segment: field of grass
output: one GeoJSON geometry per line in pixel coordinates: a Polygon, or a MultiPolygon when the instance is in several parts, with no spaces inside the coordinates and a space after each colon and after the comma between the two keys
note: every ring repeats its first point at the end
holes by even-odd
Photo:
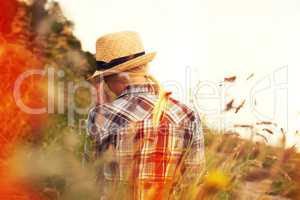
{"type": "MultiPolygon", "coordinates": [[[[222,174],[220,177],[214,179],[216,187],[214,191],[219,191],[214,196],[218,199],[286,199],[284,198],[296,199],[300,199],[300,182],[299,177],[300,157],[295,148],[284,148],[284,144],[280,147],[270,146],[264,143],[242,139],[237,135],[233,133],[218,133],[210,129],[206,129],[205,137],[206,139],[206,150],[208,177],[210,176],[209,173],[216,171],[222,174]],[[222,178],[227,177],[226,187],[219,187],[218,182],[222,182],[222,178]]],[[[210,181],[209,178],[203,181],[210,181]]]]}
{"type": "MultiPolygon", "coordinates": [[[[281,147],[273,147],[265,144],[242,139],[233,133],[219,133],[211,129],[205,128],[206,162],[206,169],[203,177],[199,177],[199,183],[188,188],[187,192],[178,196],[178,199],[207,199],[226,200],[283,199],[299,199],[300,194],[300,174],[299,170],[300,164],[300,159],[299,155],[294,148],[285,149],[281,147]]],[[[16,151],[15,157],[11,161],[15,171],[27,184],[32,185],[43,198],[50,199],[96,199],[100,196],[101,181],[96,184],[97,174],[101,165],[102,160],[85,159],[83,164],[83,145],[86,141],[84,135],[80,136],[73,130],[69,128],[65,128],[61,136],[50,140],[46,138],[38,147],[29,143],[16,151]]],[[[126,199],[126,193],[121,186],[116,192],[114,189],[114,197],[122,194],[123,199],[126,199]]],[[[91,159],[94,153],[90,147],[89,156],[91,159]]]]}

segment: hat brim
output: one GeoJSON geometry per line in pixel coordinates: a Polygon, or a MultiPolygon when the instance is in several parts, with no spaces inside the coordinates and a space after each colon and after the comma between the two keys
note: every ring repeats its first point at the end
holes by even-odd
{"type": "Polygon", "coordinates": [[[155,52],[151,52],[139,57],[133,59],[121,64],[114,67],[110,69],[105,70],[97,71],[91,76],[87,79],[90,80],[91,80],[97,77],[103,77],[127,71],[134,68],[138,67],[144,64],[146,64],[150,62],[155,58],[156,54],[155,52]]]}

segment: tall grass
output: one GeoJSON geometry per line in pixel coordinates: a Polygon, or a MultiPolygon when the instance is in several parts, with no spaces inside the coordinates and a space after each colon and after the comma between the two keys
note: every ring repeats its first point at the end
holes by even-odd
{"type": "MultiPolygon", "coordinates": [[[[299,199],[300,194],[300,157],[295,148],[288,148],[269,146],[264,143],[241,139],[238,135],[226,132],[220,133],[204,126],[205,134],[206,169],[198,183],[190,186],[184,193],[178,193],[177,199],[271,199],[282,199],[286,198],[295,199],[299,199]]],[[[15,156],[10,161],[15,171],[26,183],[34,186],[47,199],[98,199],[101,194],[101,189],[104,183],[101,177],[101,165],[105,160],[105,156],[101,159],[94,159],[93,151],[90,147],[89,155],[84,164],[82,162],[83,150],[82,145],[86,139],[84,135],[80,136],[73,130],[66,127],[60,137],[53,140],[47,141],[38,146],[22,143],[21,147],[15,152],[15,156]]],[[[112,199],[129,199],[129,194],[126,186],[119,184],[111,184],[109,187],[112,195],[112,199]]],[[[155,188],[148,191],[155,192],[155,188]]]]}

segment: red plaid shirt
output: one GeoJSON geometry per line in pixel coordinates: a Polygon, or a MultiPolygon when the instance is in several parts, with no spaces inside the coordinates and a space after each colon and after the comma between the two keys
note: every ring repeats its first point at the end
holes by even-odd
{"type": "Polygon", "coordinates": [[[172,98],[168,98],[167,108],[163,113],[158,127],[153,127],[153,109],[155,104],[158,100],[158,85],[146,84],[142,85],[129,85],[114,102],[95,107],[90,111],[88,121],[88,129],[89,135],[96,141],[96,148],[100,159],[103,159],[103,176],[105,180],[131,185],[130,199],[165,199],[168,192],[172,190],[182,176],[189,181],[200,176],[204,165],[204,150],[203,135],[198,115],[186,106],[180,103],[172,98]],[[150,187],[157,187],[152,191],[150,187]]]}

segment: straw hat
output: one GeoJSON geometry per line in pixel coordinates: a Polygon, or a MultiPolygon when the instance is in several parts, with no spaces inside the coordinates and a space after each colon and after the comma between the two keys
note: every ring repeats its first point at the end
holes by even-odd
{"type": "Polygon", "coordinates": [[[101,37],[97,40],[96,45],[96,51],[97,71],[88,79],[92,79],[99,76],[103,77],[122,72],[132,69],[151,62],[154,58],[156,54],[155,52],[148,53],[146,54],[141,40],[139,36],[136,32],[126,31],[123,32],[113,33],[101,37]]]}

